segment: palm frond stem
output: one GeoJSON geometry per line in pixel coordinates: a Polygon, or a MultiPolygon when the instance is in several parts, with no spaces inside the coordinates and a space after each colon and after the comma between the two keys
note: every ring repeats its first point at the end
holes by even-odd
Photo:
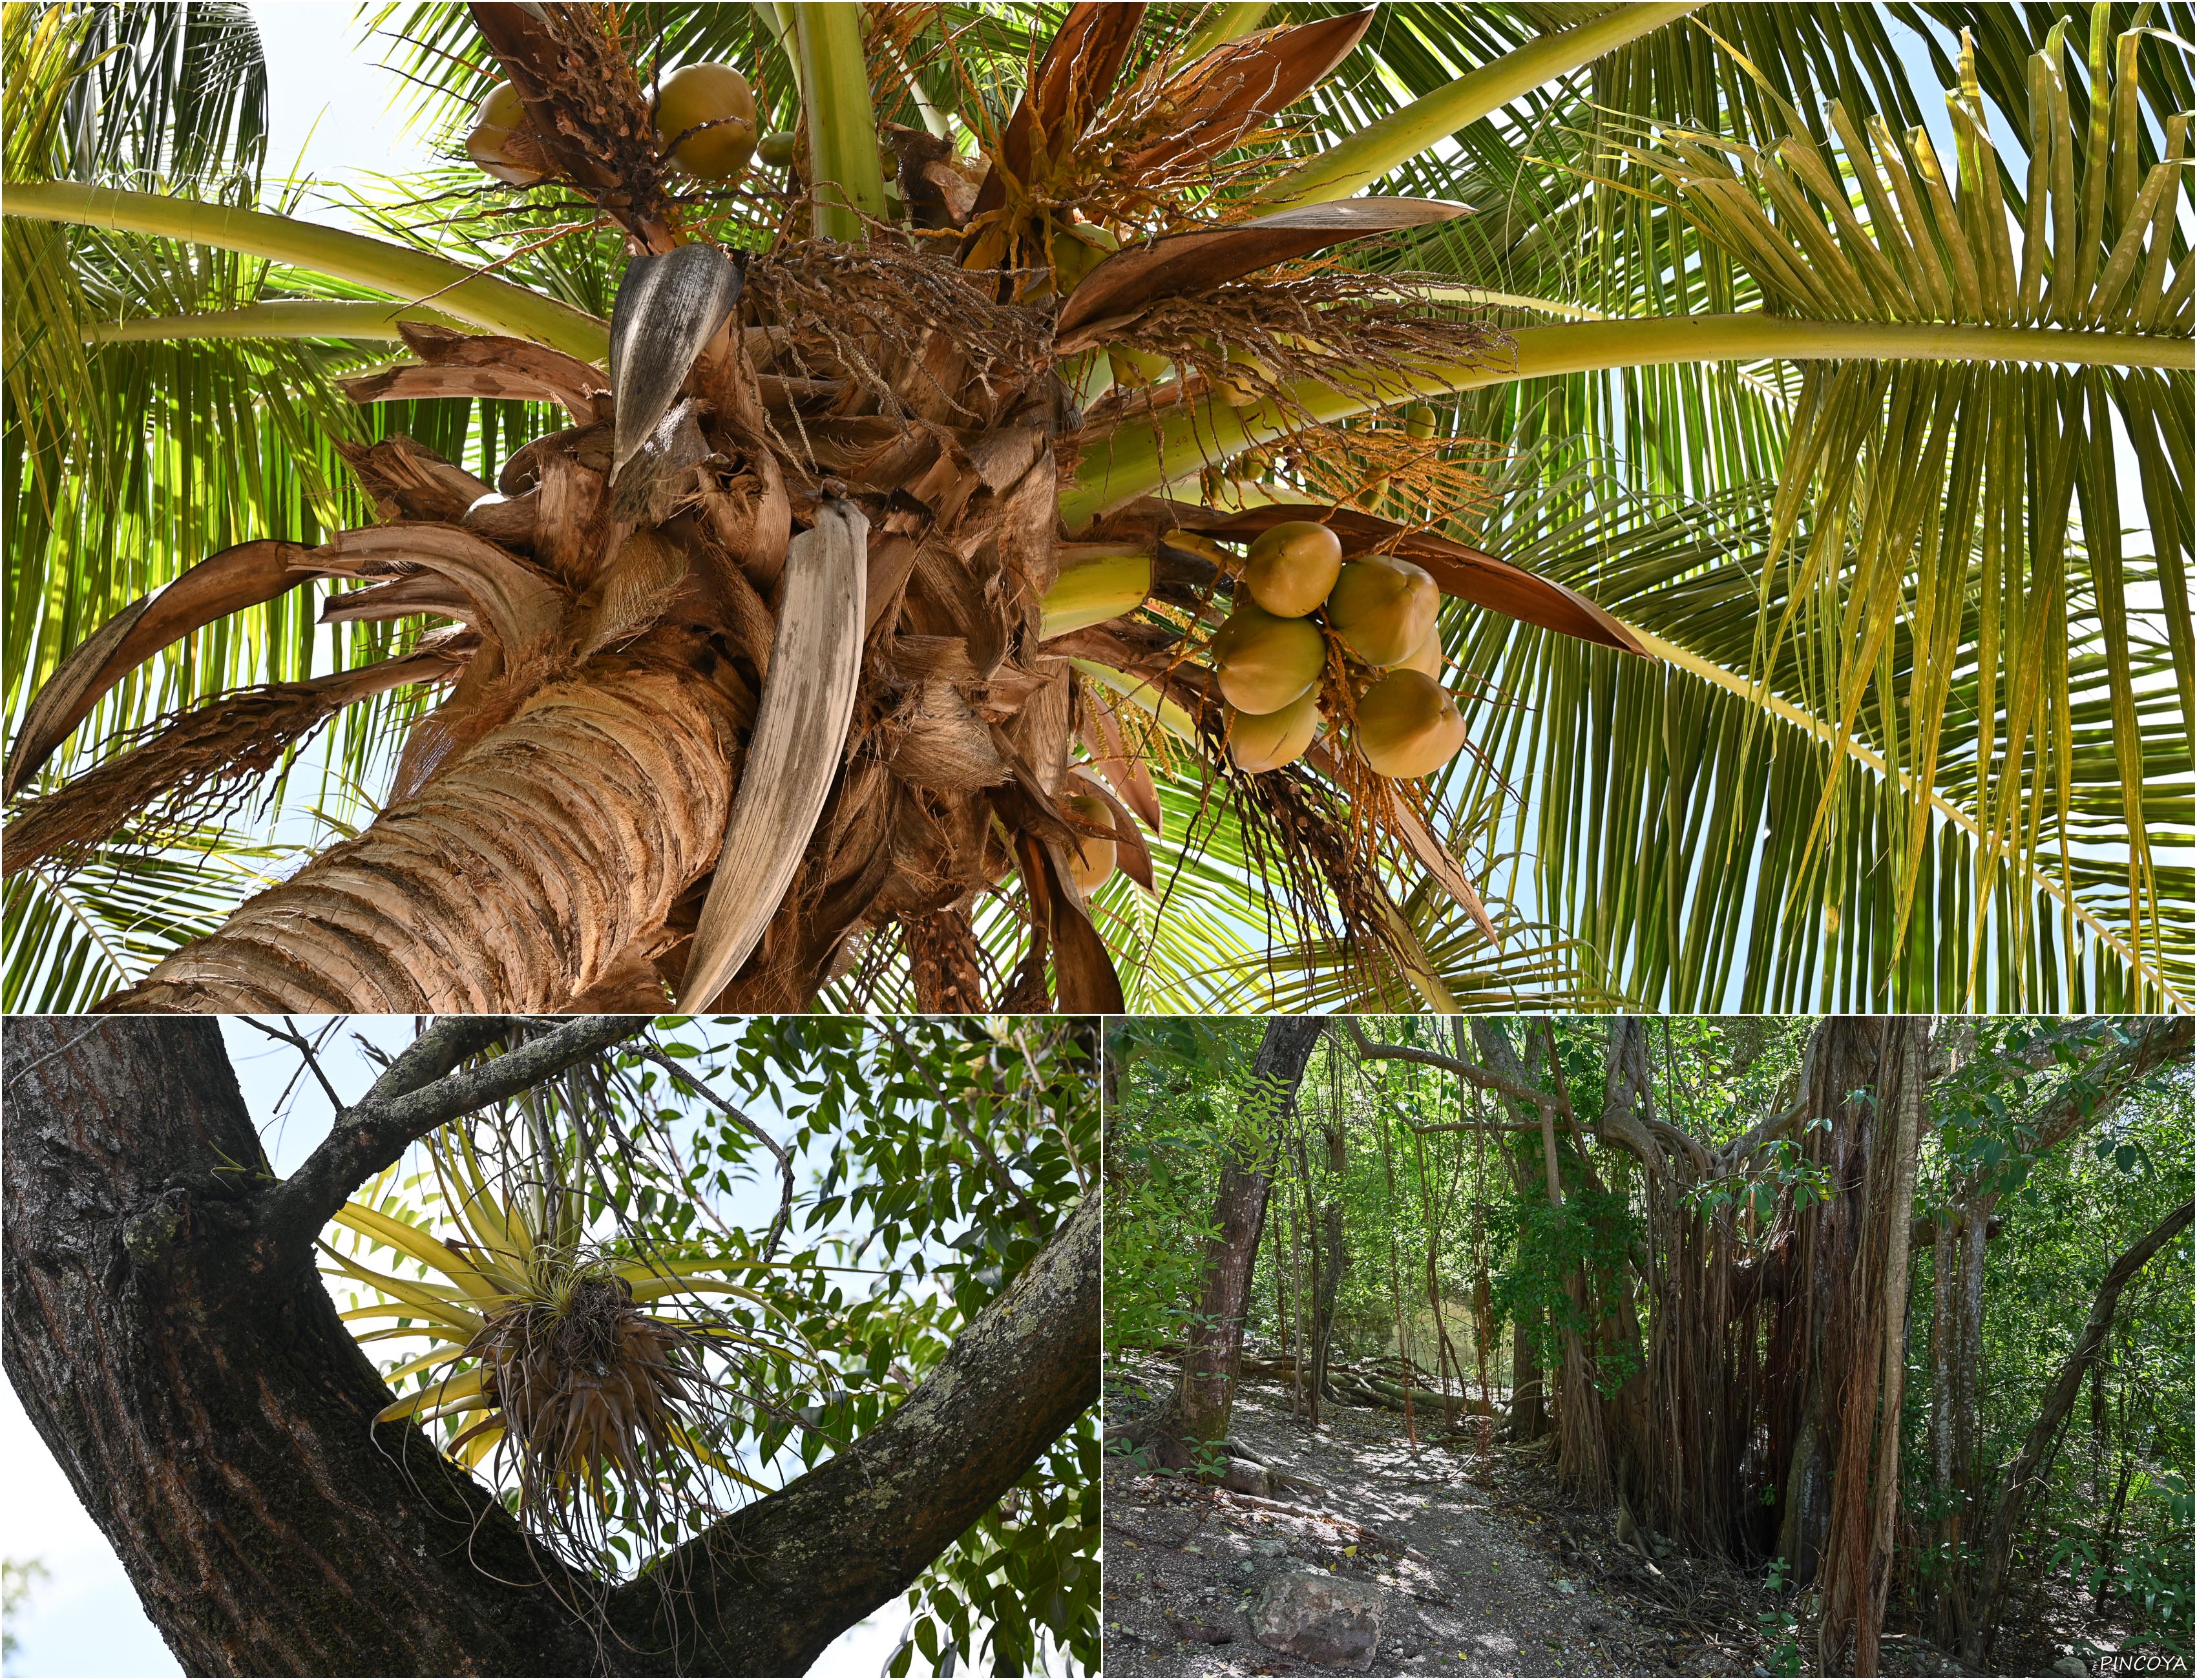
{"type": "Polygon", "coordinates": [[[1659,0],[1610,8],[1604,14],[1570,30],[1543,36],[1375,121],[1269,184],[1257,196],[1278,208],[1329,201],[1353,195],[1435,144],[1519,98],[1698,9],[1703,0],[1659,0]]]}
{"type": "Polygon", "coordinates": [[[1333,422],[1417,397],[1435,397],[1539,378],[1644,366],[1771,360],[1980,362],[2012,362],[2188,370],[2197,365],[2197,345],[2187,337],[2050,327],[1815,320],[1751,313],[1582,322],[1516,329],[1508,366],[1478,357],[1406,374],[1385,369],[1358,379],[1297,383],[1283,400],[1233,409],[1218,397],[1179,406],[1156,426],[1132,419],[1086,446],[1076,484],[1062,495],[1062,518],[1072,531],[1115,507],[1197,475],[1217,460],[1292,435],[1311,422],[1333,422]]]}
{"type": "Polygon", "coordinates": [[[280,300],[200,313],[139,317],[88,323],[81,333],[84,343],[107,343],[226,339],[400,339],[399,323],[456,328],[466,323],[438,310],[376,301],[280,300]]]}
{"type": "Polygon", "coordinates": [[[432,301],[449,315],[484,330],[532,339],[592,362],[607,354],[608,324],[538,293],[436,255],[288,217],[185,199],[67,182],[9,182],[0,188],[0,215],[151,235],[261,257],[402,296],[414,305],[432,301]]]}

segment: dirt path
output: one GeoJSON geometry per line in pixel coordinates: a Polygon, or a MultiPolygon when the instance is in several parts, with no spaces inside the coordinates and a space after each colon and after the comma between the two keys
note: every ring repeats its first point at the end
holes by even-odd
{"type": "MultiPolygon", "coordinates": [[[[1464,1444],[1407,1445],[1400,1415],[1349,1407],[1331,1410],[1317,1438],[1289,1417],[1287,1392],[1278,1383],[1245,1380],[1235,1404],[1232,1440],[1272,1468],[1317,1485],[1285,1500],[1261,1500],[1197,1484],[1190,1476],[1139,1474],[1133,1462],[1110,1455],[1106,1467],[1105,1671],[1109,1675],[1337,1674],[1256,1642],[1250,1611],[1270,1579],[1308,1567],[1372,1584],[1381,1598],[1382,1632],[1371,1672],[1394,1675],[1753,1674],[1765,1671],[1764,1641],[1729,1599],[1681,1559],[1643,1559],[1616,1545],[1607,1521],[1550,1499],[1547,1460],[1542,1449],[1496,1447],[1482,1460],[1464,1444]],[[1643,1602],[1623,1584],[1636,1574],[1669,1603],[1643,1602]]],[[[1118,1374],[1107,1392],[1109,1422],[1127,1422],[1148,1410],[1169,1375],[1157,1368],[1118,1374]]]]}

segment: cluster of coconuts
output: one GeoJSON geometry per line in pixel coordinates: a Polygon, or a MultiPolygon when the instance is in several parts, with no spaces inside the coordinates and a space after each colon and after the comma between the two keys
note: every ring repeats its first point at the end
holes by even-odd
{"type": "MultiPolygon", "coordinates": [[[[1241,565],[1241,585],[1233,610],[1210,644],[1210,654],[1227,710],[1231,755],[1244,771],[1268,771],[1292,762],[1309,747],[1322,718],[1319,708],[1331,637],[1347,656],[1356,696],[1351,739],[1359,754],[1376,773],[1393,778],[1423,777],[1447,762],[1464,746],[1467,728],[1452,696],[1441,685],[1442,657],[1436,622],[1441,593],[1423,568],[1388,554],[1368,553],[1348,559],[1332,529],[1307,520],[1277,524],[1255,540],[1241,565]]],[[[1177,532],[1163,540],[1213,559],[1211,540],[1177,532]]],[[[1221,561],[1234,570],[1235,558],[1220,550],[1221,561]]]]}
{"type": "MultiPolygon", "coordinates": [[[[732,185],[744,176],[758,149],[755,101],[750,84],[741,72],[728,65],[703,63],[685,66],[662,78],[652,111],[658,145],[670,147],[670,157],[690,178],[716,185],[732,185]]],[[[505,81],[494,86],[480,103],[467,141],[467,154],[486,173],[512,184],[528,187],[549,178],[549,171],[536,165],[541,148],[533,141],[524,102],[513,84],[505,81]]],[[[764,162],[771,163],[774,150],[791,160],[792,136],[773,135],[763,137],[764,162]]]]}

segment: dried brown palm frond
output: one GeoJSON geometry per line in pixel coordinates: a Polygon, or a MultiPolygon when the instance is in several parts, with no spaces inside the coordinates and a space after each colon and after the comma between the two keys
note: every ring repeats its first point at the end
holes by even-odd
{"type": "Polygon", "coordinates": [[[136,733],[135,743],[58,791],[26,802],[3,831],[10,872],[49,860],[65,866],[83,862],[125,826],[150,820],[155,826],[186,828],[209,822],[259,787],[265,775],[342,709],[373,693],[449,675],[464,662],[456,640],[445,631],[407,658],[303,682],[263,685],[224,695],[177,717],[157,721],[136,733]]]}

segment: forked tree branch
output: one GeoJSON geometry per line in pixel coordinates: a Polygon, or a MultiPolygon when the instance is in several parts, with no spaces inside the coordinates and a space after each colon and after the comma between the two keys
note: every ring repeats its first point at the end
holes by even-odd
{"type": "MultiPolygon", "coordinates": [[[[1561,1107],[1556,1097],[1482,1066],[1434,1051],[1407,1046],[1375,1044],[1367,1039],[1357,1017],[1345,1017],[1345,1023],[1361,1061],[1368,1059],[1393,1059],[1430,1066],[1455,1074],[1480,1088],[1504,1095],[1534,1109],[1556,1111],[1561,1107]]],[[[1524,1129],[1538,1130],[1538,1124],[1524,1129]]]]}
{"type": "Polygon", "coordinates": [[[507,1033],[521,1017],[448,1017],[434,1022],[376,1080],[364,1098],[337,1114],[332,1130],[295,1173],[268,1191],[263,1201],[263,1229],[277,1245],[309,1243],[360,1184],[399,1159],[406,1147],[439,1126],[522,1092],[641,1031],[651,1019],[645,1016],[588,1016],[561,1022],[550,1032],[476,1067],[452,1070],[507,1033]]]}

